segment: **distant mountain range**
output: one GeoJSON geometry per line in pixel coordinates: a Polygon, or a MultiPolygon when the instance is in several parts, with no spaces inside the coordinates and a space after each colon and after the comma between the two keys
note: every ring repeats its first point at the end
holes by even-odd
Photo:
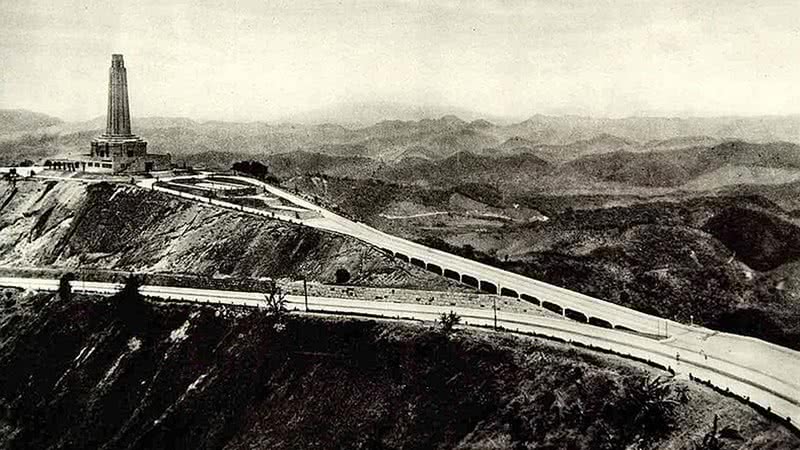
{"type": "MultiPolygon", "coordinates": [[[[402,183],[489,182],[523,184],[535,179],[538,186],[575,186],[607,183],[651,187],[676,187],[694,181],[696,186],[712,186],[786,174],[780,170],[800,171],[800,116],[781,117],[672,119],[656,118],[598,119],[571,116],[555,117],[538,115],[524,121],[503,126],[484,119],[465,120],[452,114],[433,119],[385,120],[366,126],[353,127],[327,123],[311,125],[285,123],[197,121],[185,118],[134,118],[134,132],[146,138],[153,152],[171,153],[176,161],[225,169],[234,160],[246,158],[268,160],[283,174],[318,172],[351,177],[377,176],[402,183]]],[[[44,158],[57,154],[77,154],[86,152],[89,140],[104,131],[103,117],[85,122],[64,122],[45,115],[17,110],[0,110],[0,157],[3,163],[44,158]]]]}
{"type": "MultiPolygon", "coordinates": [[[[436,119],[402,120],[383,120],[367,126],[346,126],[334,123],[307,125],[289,123],[197,121],[185,118],[154,117],[133,119],[134,131],[148,140],[155,151],[184,155],[213,151],[261,155],[301,150],[341,156],[363,156],[389,161],[406,158],[443,159],[464,150],[475,154],[500,156],[530,152],[548,161],[565,161],[592,154],[620,151],[643,152],[708,146],[731,140],[764,143],[781,141],[800,143],[800,116],[693,118],[646,118],[602,119],[572,116],[534,116],[522,122],[505,125],[474,117],[466,120],[454,115],[443,115],[436,119]]],[[[87,122],[66,122],[41,114],[20,110],[0,110],[0,138],[7,141],[25,134],[52,136],[66,151],[82,151],[91,137],[102,132],[105,122],[102,117],[87,122]]],[[[387,111],[397,113],[398,109],[392,106],[387,111]]],[[[362,104],[357,110],[368,111],[362,104]]]]}
{"type": "MultiPolygon", "coordinates": [[[[687,192],[712,190],[741,184],[768,185],[800,181],[800,146],[790,143],[753,144],[741,141],[727,141],[716,145],[644,152],[618,151],[583,155],[567,161],[550,161],[534,153],[526,152],[502,155],[482,155],[464,151],[434,160],[416,156],[388,162],[362,156],[337,156],[301,151],[276,154],[263,158],[277,176],[285,179],[300,175],[319,175],[355,179],[376,179],[395,184],[450,188],[466,184],[490,185],[507,193],[531,192],[550,193],[588,193],[609,192],[641,194],[657,194],[659,189],[676,189],[687,192]]],[[[211,155],[203,155],[199,161],[211,161],[211,155]]]]}
{"type": "Polygon", "coordinates": [[[18,109],[0,109],[0,136],[11,133],[18,132],[23,132],[36,130],[47,127],[58,125],[64,123],[60,119],[44,114],[18,109]]]}
{"type": "Polygon", "coordinates": [[[536,115],[525,121],[509,127],[514,135],[526,136],[535,140],[557,143],[566,143],[589,138],[602,134],[612,135],[625,139],[639,142],[701,136],[722,140],[738,139],[753,142],[763,142],[786,141],[800,143],[800,116],[717,117],[705,118],[700,117],[684,118],[634,117],[614,119],[573,116],[553,116],[536,115]]]}
{"type": "Polygon", "coordinates": [[[329,123],[334,123],[354,128],[366,127],[385,120],[416,121],[441,117],[447,115],[455,115],[469,121],[483,119],[502,124],[510,124],[516,120],[506,117],[495,117],[460,108],[429,105],[418,105],[393,102],[346,102],[298,114],[290,115],[282,118],[280,122],[315,125],[329,123]]]}

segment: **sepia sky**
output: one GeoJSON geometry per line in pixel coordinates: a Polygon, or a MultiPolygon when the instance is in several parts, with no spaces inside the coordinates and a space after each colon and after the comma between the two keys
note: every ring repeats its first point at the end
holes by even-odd
{"type": "Polygon", "coordinates": [[[104,115],[110,54],[124,53],[134,116],[184,116],[197,119],[271,120],[344,102],[392,102],[456,107],[496,116],[522,118],[535,114],[581,114],[616,117],[632,115],[733,115],[800,114],[800,0],[612,1],[594,0],[490,1],[458,2],[439,1],[347,2],[293,0],[289,1],[104,1],[0,0],[0,108],[25,108],[76,121],[104,115]]]}

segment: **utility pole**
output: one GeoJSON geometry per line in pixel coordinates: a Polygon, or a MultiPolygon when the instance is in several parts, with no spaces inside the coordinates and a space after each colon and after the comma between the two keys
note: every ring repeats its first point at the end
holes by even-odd
{"type": "Polygon", "coordinates": [[[308,312],[309,312],[308,302],[307,283],[306,277],[304,277],[303,280],[304,293],[305,305],[305,311],[308,312]]]}
{"type": "Polygon", "coordinates": [[[496,301],[496,297],[493,296],[493,302],[494,322],[494,330],[497,331],[497,314],[496,301]]]}
{"type": "Polygon", "coordinates": [[[85,254],[81,253],[79,256],[78,260],[79,266],[79,275],[81,283],[81,289],[85,292],[86,288],[85,287],[85,277],[83,267],[85,254]]]}

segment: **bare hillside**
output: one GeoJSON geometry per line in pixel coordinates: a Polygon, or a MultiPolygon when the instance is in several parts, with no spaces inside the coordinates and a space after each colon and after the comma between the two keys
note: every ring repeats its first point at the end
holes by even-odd
{"type": "Polygon", "coordinates": [[[411,265],[392,259],[375,248],[348,237],[321,232],[313,229],[224,210],[125,185],[102,183],[87,185],[75,182],[28,181],[17,184],[16,189],[4,184],[0,196],[0,264],[8,266],[40,266],[76,268],[82,260],[83,267],[126,271],[130,270],[223,277],[256,278],[303,278],[324,282],[334,282],[336,270],[343,268],[351,274],[350,283],[375,286],[447,288],[451,285],[442,278],[411,265]]]}

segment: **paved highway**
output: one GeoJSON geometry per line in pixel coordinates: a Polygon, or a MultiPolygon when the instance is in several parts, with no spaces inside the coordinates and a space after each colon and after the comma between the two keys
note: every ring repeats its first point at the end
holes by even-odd
{"type": "MultiPolygon", "coordinates": [[[[673,369],[678,377],[686,377],[690,374],[733,392],[777,413],[782,417],[790,417],[793,424],[800,424],[800,387],[798,383],[798,363],[797,352],[766,344],[758,340],[720,334],[705,335],[702,330],[696,330],[661,341],[622,331],[584,325],[578,322],[535,315],[497,311],[498,325],[508,330],[549,336],[593,346],[651,361],[673,369]],[[741,355],[730,353],[729,338],[747,350],[740,351],[741,355]]],[[[368,315],[389,318],[428,321],[436,320],[442,312],[456,311],[468,325],[493,326],[493,310],[360,300],[313,296],[308,299],[309,309],[315,313],[368,315]]],[[[264,305],[264,297],[261,293],[187,288],[148,285],[141,288],[143,294],[169,301],[177,301],[258,307],[264,305]]],[[[0,285],[21,287],[26,289],[55,291],[58,287],[58,280],[50,279],[0,277],[0,285]]],[[[110,294],[119,290],[120,284],[76,281],[72,283],[74,291],[103,294],[110,294]]],[[[287,296],[289,309],[304,311],[303,296],[287,296]]]]}
{"type": "MultiPolygon", "coordinates": [[[[800,380],[800,352],[788,349],[756,339],[718,332],[700,327],[689,326],[647,314],[489,266],[396,237],[337,215],[302,198],[265,183],[243,177],[231,177],[260,185],[272,194],[283,198],[299,206],[319,213],[319,217],[302,220],[295,219],[289,221],[357,238],[376,246],[405,254],[482,279],[492,279],[500,286],[513,288],[519,293],[526,293],[544,301],[549,301],[582,312],[587,316],[601,318],[616,326],[620,326],[646,334],[667,337],[665,330],[669,330],[669,338],[666,342],[673,348],[675,356],[682,351],[698,352],[705,360],[725,361],[756,369],[760,373],[779,379],[800,380]]],[[[155,187],[155,189],[183,197],[264,216],[269,216],[269,212],[235,205],[227,202],[155,187]]],[[[141,187],[153,189],[154,179],[147,179],[140,182],[141,187]]],[[[792,384],[793,389],[800,390],[800,385],[792,384]]]]}
{"type": "MultiPolygon", "coordinates": [[[[546,302],[565,310],[572,310],[585,316],[584,320],[597,319],[609,326],[624,328],[652,335],[666,335],[665,330],[684,333],[689,327],[679,323],[643,313],[621,306],[471,260],[387,234],[361,223],[352,221],[316,205],[298,196],[250,178],[230,176],[237,179],[262,186],[273,195],[281,197],[303,208],[320,213],[318,217],[306,219],[292,219],[293,222],[354,237],[373,245],[406,256],[408,260],[415,259],[428,265],[434,265],[442,270],[449,270],[478,281],[492,283],[500,294],[506,289],[509,295],[546,302]]],[[[140,186],[200,201],[264,216],[271,216],[269,212],[253,208],[243,207],[224,201],[185,193],[154,185],[155,179],[144,179],[139,182],[140,186]]],[[[160,179],[168,182],[169,177],[160,179]]]]}

